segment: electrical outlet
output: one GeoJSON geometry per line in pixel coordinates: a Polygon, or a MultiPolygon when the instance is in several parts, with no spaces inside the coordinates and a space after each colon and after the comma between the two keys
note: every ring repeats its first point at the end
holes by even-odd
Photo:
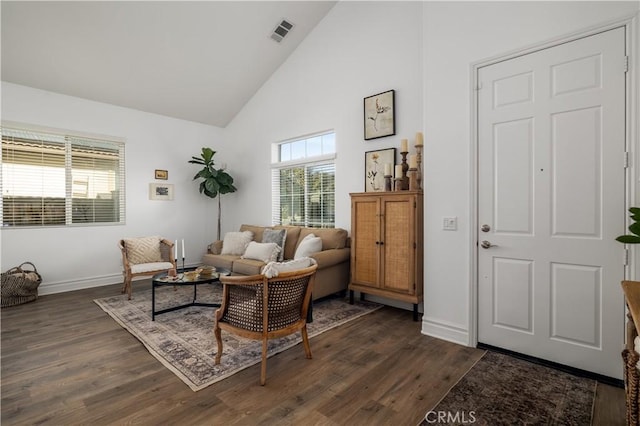
{"type": "Polygon", "coordinates": [[[456,231],[457,229],[457,217],[443,217],[443,230],[447,230],[456,231]]]}

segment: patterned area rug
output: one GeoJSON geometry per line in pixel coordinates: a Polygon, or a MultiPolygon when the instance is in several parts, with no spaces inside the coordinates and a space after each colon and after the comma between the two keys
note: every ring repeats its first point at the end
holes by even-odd
{"type": "MultiPolygon", "coordinates": [[[[131,301],[127,300],[126,294],[94,300],[97,304],[117,322],[143,343],[150,353],[188,385],[192,390],[197,391],[234,374],[261,361],[261,342],[242,338],[223,332],[223,354],[220,366],[214,364],[217,350],[216,340],[213,332],[215,307],[191,307],[155,316],[155,321],[151,321],[151,290],[134,293],[131,301]]],[[[308,333],[310,338],[380,308],[382,305],[359,301],[351,305],[343,299],[335,298],[313,303],[313,322],[307,325],[308,333]]],[[[193,287],[178,287],[176,291],[171,287],[161,287],[156,290],[156,311],[168,307],[188,303],[193,299],[193,287]]],[[[301,343],[300,332],[282,338],[269,341],[268,351],[269,357],[301,343]]],[[[219,303],[221,296],[221,287],[217,285],[200,285],[198,289],[198,302],[219,303]]]]}
{"type": "Polygon", "coordinates": [[[495,352],[487,352],[425,417],[421,425],[445,424],[456,425],[464,424],[487,425],[573,425],[579,426],[591,424],[595,395],[596,381],[579,377],[557,370],[495,352]]]}

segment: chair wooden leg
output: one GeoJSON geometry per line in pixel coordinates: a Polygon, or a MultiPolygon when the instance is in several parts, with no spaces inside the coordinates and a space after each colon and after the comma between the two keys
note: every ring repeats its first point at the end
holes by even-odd
{"type": "Polygon", "coordinates": [[[216,325],[214,328],[214,332],[217,342],[217,352],[215,360],[215,364],[220,364],[221,358],[223,351],[223,345],[221,335],[221,329],[216,325]]]}
{"type": "Polygon", "coordinates": [[[306,325],[301,329],[303,344],[307,360],[308,359],[312,359],[312,355],[310,346],[309,341],[306,325]]]}
{"type": "Polygon", "coordinates": [[[128,281],[128,300],[131,300],[132,296],[132,282],[131,277],[128,281]]]}
{"type": "Polygon", "coordinates": [[[264,337],[262,344],[262,353],[261,374],[260,383],[263,387],[264,386],[266,382],[266,376],[267,358],[268,340],[264,337]]]}

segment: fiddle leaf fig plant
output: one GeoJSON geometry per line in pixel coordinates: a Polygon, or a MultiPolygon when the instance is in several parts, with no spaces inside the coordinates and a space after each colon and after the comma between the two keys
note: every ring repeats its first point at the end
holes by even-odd
{"type": "Polygon", "coordinates": [[[233,185],[234,180],[223,168],[217,169],[214,167],[215,163],[213,157],[217,153],[210,148],[203,147],[200,157],[193,156],[189,163],[204,166],[193,178],[193,180],[201,179],[199,186],[199,192],[213,199],[218,198],[218,213],[217,238],[220,239],[221,219],[221,199],[220,195],[234,192],[238,189],[233,185]]]}
{"type": "Polygon", "coordinates": [[[632,235],[623,235],[616,238],[616,241],[627,244],[640,244],[640,208],[636,207],[632,207],[628,210],[631,214],[631,218],[634,222],[628,228],[632,235]]]}

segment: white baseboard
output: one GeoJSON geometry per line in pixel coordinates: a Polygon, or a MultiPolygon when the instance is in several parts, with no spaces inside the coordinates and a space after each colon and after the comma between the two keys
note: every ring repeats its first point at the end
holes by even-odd
{"type": "Polygon", "coordinates": [[[46,295],[78,290],[89,288],[97,287],[119,283],[123,284],[123,277],[121,273],[119,274],[105,275],[103,276],[87,277],[79,279],[60,281],[62,282],[50,282],[42,283],[38,288],[38,295],[46,295]]]}
{"type": "MultiPolygon", "coordinates": [[[[78,278],[55,282],[43,282],[38,288],[38,295],[48,295],[90,288],[116,284],[123,284],[123,275],[120,271],[119,273],[99,276],[78,278]]],[[[143,277],[135,277],[133,281],[148,279],[151,277],[143,277]]],[[[200,264],[198,263],[190,265],[185,265],[186,268],[198,266],[200,264]]]]}
{"type": "Polygon", "coordinates": [[[468,331],[458,326],[423,317],[422,324],[422,334],[437,338],[465,346],[469,346],[469,335],[468,331]]]}

